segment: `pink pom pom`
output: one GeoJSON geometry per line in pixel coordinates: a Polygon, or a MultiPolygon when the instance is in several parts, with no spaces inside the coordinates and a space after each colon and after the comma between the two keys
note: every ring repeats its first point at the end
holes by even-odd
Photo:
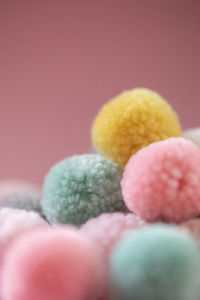
{"type": "Polygon", "coordinates": [[[164,141],[154,143],[147,147],[139,151],[136,155],[132,156],[126,166],[121,183],[124,200],[129,209],[146,220],[151,221],[158,220],[173,221],[177,222],[198,216],[200,212],[200,149],[190,141],[182,138],[171,138],[164,141]]]}
{"type": "Polygon", "coordinates": [[[42,190],[38,187],[32,184],[17,180],[2,180],[4,181],[0,181],[0,199],[4,198],[5,197],[13,195],[20,194],[32,193],[40,195],[41,191],[42,190]]]}
{"type": "Polygon", "coordinates": [[[4,257],[6,250],[11,244],[14,240],[15,238],[19,236],[19,234],[23,233],[28,230],[36,227],[47,226],[49,226],[37,213],[33,212],[29,212],[24,210],[20,210],[11,208],[2,208],[0,211],[0,268],[1,270],[2,261],[4,257]]]}
{"type": "Polygon", "coordinates": [[[100,289],[100,261],[96,253],[96,249],[90,241],[74,229],[68,228],[59,228],[35,230],[18,238],[7,253],[2,275],[2,298],[5,300],[64,300],[68,299],[73,300],[79,300],[94,299],[98,292],[98,286],[100,289]]]}
{"type": "Polygon", "coordinates": [[[94,241],[98,248],[104,262],[107,263],[110,254],[112,250],[118,241],[122,238],[124,234],[126,234],[128,230],[136,228],[141,226],[145,224],[140,218],[131,213],[127,214],[118,212],[114,213],[106,213],[99,216],[95,218],[89,220],[81,227],[80,231],[94,241]]]}
{"type": "Polygon", "coordinates": [[[192,219],[187,221],[180,224],[180,227],[188,231],[194,238],[196,240],[199,247],[200,249],[200,219],[198,218],[194,218],[196,219],[192,219]]]}
{"type": "Polygon", "coordinates": [[[101,294],[103,300],[108,299],[108,263],[109,257],[113,249],[118,241],[130,230],[141,226],[145,224],[144,221],[140,220],[138,217],[133,214],[126,214],[117,212],[115,213],[106,213],[99,216],[95,218],[89,220],[80,228],[80,232],[90,238],[95,244],[99,252],[102,262],[102,266],[104,274],[103,281],[104,279],[104,284],[102,290],[102,296],[101,294]]]}

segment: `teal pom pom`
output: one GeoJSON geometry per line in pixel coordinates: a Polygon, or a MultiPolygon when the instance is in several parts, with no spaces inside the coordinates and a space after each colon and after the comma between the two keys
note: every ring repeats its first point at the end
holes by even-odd
{"type": "Polygon", "coordinates": [[[106,212],[123,211],[127,210],[123,201],[121,191],[120,182],[122,174],[117,165],[97,154],[87,154],[83,155],[78,155],[64,160],[52,167],[52,168],[46,177],[43,188],[43,194],[41,203],[43,212],[47,219],[51,223],[68,223],[76,225],[80,225],[84,223],[89,219],[106,212]]]}
{"type": "Polygon", "coordinates": [[[200,278],[200,255],[195,242],[189,235],[173,226],[161,225],[152,225],[136,231],[132,231],[123,239],[119,243],[112,254],[110,261],[110,270],[111,292],[115,300],[176,300],[192,300],[196,299],[198,293],[200,278]]]}

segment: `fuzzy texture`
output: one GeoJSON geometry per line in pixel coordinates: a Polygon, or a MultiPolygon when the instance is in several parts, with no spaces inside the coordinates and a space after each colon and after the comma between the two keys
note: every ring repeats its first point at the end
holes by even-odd
{"type": "Polygon", "coordinates": [[[43,188],[43,194],[41,203],[44,214],[49,222],[54,223],[68,223],[76,225],[81,225],[91,218],[106,212],[123,211],[127,210],[123,201],[121,191],[120,182],[122,174],[117,165],[105,159],[97,154],[89,154],[87,155],[78,155],[64,160],[55,165],[46,176],[43,188]]]}
{"type": "Polygon", "coordinates": [[[144,221],[143,221],[133,214],[126,214],[117,212],[115,213],[106,213],[99,216],[95,218],[89,220],[81,227],[80,232],[84,234],[94,242],[99,252],[102,262],[102,266],[104,274],[104,281],[105,283],[102,289],[102,299],[104,300],[108,299],[109,292],[108,277],[108,263],[110,255],[115,246],[119,240],[123,237],[132,229],[136,229],[144,225],[144,221]]]}
{"type": "Polygon", "coordinates": [[[32,231],[32,234],[25,234],[16,241],[7,253],[2,276],[2,298],[5,300],[67,300],[65,299],[77,300],[96,299],[100,287],[101,273],[100,261],[96,253],[96,249],[90,241],[80,234],[75,229],[69,228],[58,228],[32,231]]]}
{"type": "Polygon", "coordinates": [[[107,158],[110,159],[118,164],[122,167],[124,167],[130,157],[143,147],[148,145],[151,143],[171,137],[175,137],[180,136],[180,126],[176,115],[169,104],[157,93],[147,89],[142,88],[139,88],[124,92],[103,106],[103,107],[98,114],[92,126],[92,139],[94,147],[107,158]]]}
{"type": "Polygon", "coordinates": [[[188,139],[192,141],[198,146],[200,147],[200,128],[192,128],[194,129],[190,129],[183,132],[182,135],[183,137],[188,139]]]}
{"type": "Polygon", "coordinates": [[[111,258],[110,265],[111,294],[115,300],[142,300],[146,299],[151,300],[196,300],[199,293],[200,273],[200,255],[195,241],[186,233],[180,230],[176,227],[163,225],[152,225],[130,233],[118,244],[113,253],[111,258]]]}
{"type": "Polygon", "coordinates": [[[35,211],[41,214],[41,208],[40,204],[41,196],[40,196],[37,194],[32,192],[28,192],[24,193],[19,193],[5,196],[0,199],[0,208],[7,207],[15,208],[19,209],[23,209],[29,211],[35,211]]]}
{"type": "Polygon", "coordinates": [[[0,210],[0,270],[1,268],[2,262],[7,249],[15,239],[15,238],[20,237],[18,236],[26,231],[36,227],[45,227],[49,225],[35,212],[29,212],[24,210],[11,208],[3,208],[1,209],[0,210]]]}
{"type": "Polygon", "coordinates": [[[92,240],[97,246],[102,257],[102,259],[107,266],[109,256],[112,250],[116,244],[129,230],[138,228],[144,226],[145,222],[138,217],[131,213],[126,214],[124,213],[117,212],[113,213],[106,213],[99,216],[95,218],[89,220],[81,227],[80,231],[92,240]]]}
{"type": "Polygon", "coordinates": [[[132,156],[126,166],[121,183],[123,197],[126,204],[130,210],[137,214],[142,218],[148,221],[160,220],[180,222],[197,216],[200,212],[200,190],[199,186],[200,182],[200,149],[190,141],[182,138],[171,138],[164,141],[154,143],[147,147],[139,151],[136,155],[132,156]]]}
{"type": "Polygon", "coordinates": [[[32,193],[40,195],[41,191],[40,187],[37,186],[33,184],[18,180],[3,180],[1,181],[0,182],[0,200],[6,197],[15,195],[20,194],[32,193]]]}
{"type": "Polygon", "coordinates": [[[197,243],[199,248],[200,248],[200,219],[198,218],[194,218],[196,219],[193,219],[183,222],[180,224],[180,228],[187,230],[195,239],[197,243]]]}

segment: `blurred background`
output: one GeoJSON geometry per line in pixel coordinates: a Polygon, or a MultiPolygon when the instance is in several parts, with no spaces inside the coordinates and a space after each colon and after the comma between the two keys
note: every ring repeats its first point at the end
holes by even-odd
{"type": "Polygon", "coordinates": [[[155,90],[162,94],[171,104],[178,113],[183,129],[200,125],[199,115],[200,105],[200,0],[195,0],[101,0],[97,1],[55,0],[16,1],[0,0],[0,179],[7,178],[14,178],[30,180],[36,183],[41,183],[50,166],[66,156],[87,152],[91,149],[90,134],[90,129],[93,118],[103,103],[122,91],[136,87],[147,87],[155,90]]]}

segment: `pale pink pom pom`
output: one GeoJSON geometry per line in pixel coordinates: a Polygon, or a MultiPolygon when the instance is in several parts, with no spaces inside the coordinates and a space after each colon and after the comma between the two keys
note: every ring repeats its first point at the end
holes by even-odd
{"type": "Polygon", "coordinates": [[[136,228],[141,226],[145,224],[140,218],[131,213],[126,214],[119,212],[114,213],[106,213],[99,216],[95,218],[89,220],[81,227],[80,231],[94,241],[98,248],[104,262],[107,263],[110,254],[112,250],[118,241],[122,238],[124,234],[126,234],[128,230],[136,228]]]}
{"type": "Polygon", "coordinates": [[[20,194],[32,193],[40,195],[41,191],[40,187],[37,186],[33,184],[18,180],[1,180],[0,183],[0,199],[10,196],[20,194]]]}
{"type": "Polygon", "coordinates": [[[162,220],[178,222],[198,216],[200,212],[200,150],[195,144],[188,140],[181,138],[171,138],[166,140],[154,143],[138,152],[132,156],[126,166],[121,183],[123,196],[125,202],[129,209],[142,218],[148,221],[162,220]]]}
{"type": "Polygon", "coordinates": [[[97,248],[102,261],[103,275],[103,283],[102,292],[100,300],[106,300],[109,298],[108,281],[108,263],[109,257],[112,251],[117,243],[124,235],[128,233],[129,230],[135,229],[146,224],[138,217],[131,213],[126,214],[119,212],[115,213],[106,213],[99,216],[95,218],[90,219],[80,228],[80,232],[85,235],[92,240],[95,244],[97,248]]]}
{"type": "Polygon", "coordinates": [[[180,224],[180,227],[188,231],[195,239],[196,240],[199,247],[200,249],[200,219],[198,218],[194,218],[196,219],[192,219],[184,222],[180,224]]]}
{"type": "Polygon", "coordinates": [[[25,234],[15,241],[13,245],[7,253],[2,276],[2,298],[5,300],[70,300],[84,300],[95,299],[98,292],[98,286],[100,289],[100,261],[93,244],[76,230],[71,228],[58,228],[34,230],[30,233],[25,234]]]}
{"type": "Polygon", "coordinates": [[[11,208],[3,208],[1,209],[0,210],[0,269],[5,252],[8,247],[19,234],[24,233],[25,231],[36,227],[49,226],[45,221],[44,219],[40,217],[38,213],[28,211],[15,209],[11,208]]]}

